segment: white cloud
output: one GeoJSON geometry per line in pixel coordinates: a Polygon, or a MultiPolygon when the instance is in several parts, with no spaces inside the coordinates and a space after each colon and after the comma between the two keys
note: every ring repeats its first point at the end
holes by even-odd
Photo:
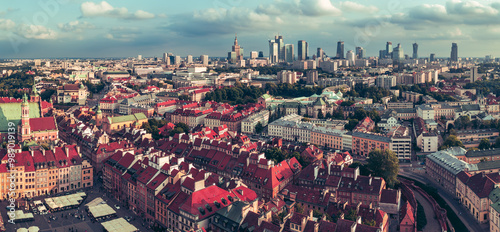
{"type": "Polygon", "coordinates": [[[455,14],[463,16],[466,15],[494,15],[498,14],[498,10],[494,8],[491,6],[484,5],[479,2],[475,1],[469,1],[453,0],[446,3],[446,8],[450,14],[455,14]]]}
{"type": "Polygon", "coordinates": [[[155,15],[151,13],[142,10],[138,10],[134,13],[129,13],[128,9],[124,7],[116,8],[107,2],[103,1],[99,3],[89,2],[85,2],[81,4],[82,17],[90,18],[93,17],[109,17],[113,18],[132,19],[138,19],[136,20],[145,19],[150,19],[155,17],[155,15]]]}
{"type": "Polygon", "coordinates": [[[18,33],[26,38],[30,39],[34,39],[49,40],[56,39],[58,38],[58,34],[56,32],[49,28],[47,28],[41,25],[30,25],[22,24],[18,29],[18,33]]]}
{"type": "Polygon", "coordinates": [[[104,37],[110,40],[112,40],[124,42],[129,42],[134,40],[137,36],[136,34],[132,33],[116,33],[112,32],[112,33],[105,34],[104,37]]]}
{"type": "Polygon", "coordinates": [[[66,32],[75,32],[80,33],[84,31],[86,29],[92,29],[96,27],[92,24],[84,21],[80,21],[76,20],[68,23],[62,24],[64,23],[59,23],[58,26],[59,29],[66,32]]]}
{"type": "Polygon", "coordinates": [[[16,23],[9,19],[0,19],[0,30],[9,30],[15,27],[16,23]]]}
{"type": "Polygon", "coordinates": [[[341,11],[333,5],[330,1],[331,0],[300,0],[299,5],[299,7],[304,15],[311,16],[326,16],[324,15],[336,16],[341,14],[341,11]]]}
{"type": "Polygon", "coordinates": [[[350,1],[340,2],[340,9],[343,11],[355,12],[370,13],[374,13],[379,11],[379,9],[377,7],[373,6],[367,6],[354,2],[350,1]]]}

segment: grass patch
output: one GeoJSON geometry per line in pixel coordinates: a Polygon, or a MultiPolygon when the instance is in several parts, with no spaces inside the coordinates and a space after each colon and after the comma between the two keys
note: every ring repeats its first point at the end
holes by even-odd
{"type": "Polygon", "coordinates": [[[426,226],[427,222],[427,221],[424,208],[423,207],[420,203],[420,202],[417,201],[417,230],[419,231],[423,231],[423,228],[426,226]]]}
{"type": "Polygon", "coordinates": [[[426,192],[432,197],[433,197],[440,206],[442,208],[446,210],[447,212],[447,216],[456,232],[468,232],[467,228],[460,219],[446,202],[438,193],[436,188],[433,187],[422,183],[413,179],[400,176],[399,177],[407,179],[412,181],[416,184],[415,185],[421,188],[426,192]]]}

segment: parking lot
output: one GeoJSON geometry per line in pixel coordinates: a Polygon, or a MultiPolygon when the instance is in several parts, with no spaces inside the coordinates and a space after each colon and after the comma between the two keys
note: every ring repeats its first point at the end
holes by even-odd
{"type": "MultiPolygon", "coordinates": [[[[99,222],[92,222],[88,216],[83,206],[96,198],[101,197],[110,206],[115,210],[118,218],[123,217],[130,217],[133,219],[129,222],[134,225],[140,231],[153,231],[143,226],[143,222],[142,219],[129,210],[125,209],[122,205],[106,196],[103,190],[100,190],[100,183],[95,183],[98,184],[91,189],[83,190],[88,196],[79,208],[41,215],[39,214],[34,214],[34,221],[24,222],[13,224],[9,223],[6,208],[9,201],[4,201],[0,202],[0,208],[7,231],[15,231],[19,228],[28,228],[31,226],[37,226],[40,228],[40,232],[67,232],[71,231],[88,232],[102,232],[103,228],[99,222]],[[118,205],[121,209],[116,209],[114,205],[118,205]],[[51,219],[55,217],[55,220],[51,219]]],[[[35,200],[42,200],[46,198],[46,196],[34,198],[31,202],[35,200]]],[[[106,220],[107,221],[111,220],[115,218],[111,218],[106,220]]]]}

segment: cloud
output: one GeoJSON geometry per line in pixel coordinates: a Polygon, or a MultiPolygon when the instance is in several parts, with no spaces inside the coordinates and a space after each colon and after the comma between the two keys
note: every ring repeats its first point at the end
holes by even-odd
{"type": "Polygon", "coordinates": [[[58,24],[58,28],[62,31],[67,32],[73,32],[80,33],[84,31],[86,29],[93,29],[96,27],[92,24],[84,21],[80,21],[76,20],[65,24],[61,23],[58,24]]]}
{"type": "Polygon", "coordinates": [[[16,23],[9,19],[0,19],[0,30],[9,30],[15,27],[16,23]]]}
{"type": "Polygon", "coordinates": [[[374,13],[379,11],[379,9],[377,7],[373,6],[365,6],[361,4],[349,1],[345,1],[340,3],[340,8],[342,11],[351,12],[371,13],[374,13]]]}
{"type": "Polygon", "coordinates": [[[124,42],[129,42],[133,41],[137,38],[137,34],[135,33],[125,32],[121,32],[113,31],[115,32],[111,32],[104,35],[104,37],[110,40],[112,40],[124,42]]]}
{"type": "Polygon", "coordinates": [[[17,31],[18,33],[26,38],[30,39],[51,40],[56,39],[58,38],[58,34],[54,31],[53,30],[41,25],[31,25],[21,24],[17,31]]]}
{"type": "Polygon", "coordinates": [[[151,13],[142,10],[138,10],[134,13],[129,13],[128,9],[124,7],[116,8],[111,5],[105,1],[99,3],[89,2],[85,2],[81,4],[82,17],[86,18],[99,17],[103,17],[116,18],[136,20],[146,19],[150,19],[155,17],[155,15],[151,13]]]}
{"type": "Polygon", "coordinates": [[[450,14],[454,14],[463,16],[480,15],[496,15],[498,14],[498,10],[491,6],[485,5],[484,5],[476,1],[466,1],[466,2],[459,0],[454,0],[446,3],[446,8],[450,14]]]}
{"type": "Polygon", "coordinates": [[[301,9],[302,13],[307,16],[326,16],[324,15],[336,16],[341,15],[341,11],[333,5],[330,1],[331,0],[301,0],[299,3],[299,9],[301,9]]]}

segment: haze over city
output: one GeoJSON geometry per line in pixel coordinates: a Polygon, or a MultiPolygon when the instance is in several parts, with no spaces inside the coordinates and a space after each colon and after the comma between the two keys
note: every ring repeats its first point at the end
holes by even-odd
{"type": "Polygon", "coordinates": [[[264,1],[221,0],[209,1],[195,0],[188,4],[177,1],[160,1],[149,4],[143,2],[110,0],[106,1],[55,0],[41,1],[30,4],[20,1],[3,2],[0,8],[0,58],[106,57],[130,57],[140,53],[145,57],[161,56],[165,50],[182,56],[207,54],[213,57],[223,57],[237,32],[240,45],[245,48],[245,56],[249,56],[249,51],[264,51],[267,57],[267,42],[277,34],[283,35],[286,43],[296,44],[298,40],[306,40],[311,48],[322,47],[326,54],[335,56],[337,40],[345,41],[346,50],[353,50],[357,46],[364,47],[366,56],[377,56],[379,50],[384,48],[386,41],[391,41],[395,44],[401,43],[405,51],[410,51],[412,42],[420,43],[419,53],[421,57],[428,57],[430,53],[435,53],[437,57],[449,57],[452,41],[460,45],[459,57],[482,57],[491,53],[491,48],[500,46],[500,42],[496,40],[500,35],[500,1],[426,1],[367,1],[294,0],[264,1]]]}

